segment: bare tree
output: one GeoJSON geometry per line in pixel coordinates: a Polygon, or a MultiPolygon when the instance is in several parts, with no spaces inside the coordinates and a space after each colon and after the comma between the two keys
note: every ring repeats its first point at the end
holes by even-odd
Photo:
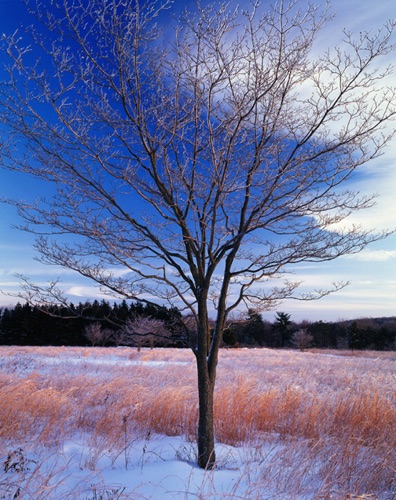
{"type": "Polygon", "coordinates": [[[108,342],[112,340],[114,334],[113,330],[107,328],[103,328],[103,327],[99,322],[95,322],[90,324],[85,327],[84,332],[86,338],[91,342],[92,346],[105,346],[108,342]]]}
{"type": "Polygon", "coordinates": [[[119,336],[119,343],[126,345],[136,346],[140,352],[141,347],[146,346],[153,348],[156,344],[161,343],[162,345],[167,344],[171,341],[171,332],[166,327],[164,321],[149,317],[139,316],[135,318],[127,320],[120,331],[119,336]]]}
{"type": "MultiPolygon", "coordinates": [[[[193,349],[197,361],[199,401],[198,460],[201,467],[212,467],[215,462],[213,415],[213,401],[219,348],[227,316],[242,305],[258,310],[273,309],[279,301],[292,297],[303,300],[318,298],[346,285],[342,282],[308,294],[297,294],[298,282],[285,279],[291,266],[303,262],[321,262],[359,251],[367,244],[387,235],[342,224],[351,212],[372,206],[374,200],[340,188],[358,167],[379,156],[392,135],[387,124],[395,115],[395,89],[385,87],[384,81],[390,70],[378,71],[376,61],[394,49],[389,41],[395,24],[389,23],[376,33],[344,34],[342,46],[314,58],[312,49],[316,36],[330,16],[305,3],[279,1],[269,12],[262,12],[254,0],[247,10],[232,10],[223,4],[201,9],[199,2],[179,20],[174,31],[160,29],[171,8],[170,1],[64,0],[33,4],[41,24],[26,43],[16,34],[3,39],[3,49],[9,56],[8,80],[1,85],[0,112],[3,129],[2,165],[54,183],[55,197],[31,202],[13,202],[24,222],[22,229],[39,234],[36,245],[41,262],[63,266],[91,279],[114,296],[176,306],[195,317],[197,333],[193,349]],[[212,313],[215,327],[211,330],[209,320],[212,313]]],[[[31,302],[67,301],[56,279],[45,289],[24,278],[22,296],[31,302]]]]}
{"type": "Polygon", "coordinates": [[[299,330],[293,333],[291,338],[291,342],[292,346],[297,348],[301,350],[301,352],[302,352],[312,346],[313,339],[312,335],[308,333],[306,329],[299,329],[299,330]]]}

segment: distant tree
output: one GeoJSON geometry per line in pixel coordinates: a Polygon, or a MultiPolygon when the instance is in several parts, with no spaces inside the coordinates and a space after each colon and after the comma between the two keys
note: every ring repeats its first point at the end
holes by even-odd
{"type": "Polygon", "coordinates": [[[376,348],[381,349],[391,349],[395,350],[396,340],[396,321],[383,326],[379,329],[378,334],[376,337],[376,348]]]}
{"type": "Polygon", "coordinates": [[[113,316],[122,324],[126,322],[130,318],[132,314],[130,310],[132,306],[128,306],[128,304],[126,300],[124,300],[120,303],[114,303],[113,308],[113,316]]]}
{"type": "Polygon", "coordinates": [[[12,318],[12,323],[10,326],[10,332],[12,335],[11,343],[19,345],[34,345],[33,337],[34,338],[31,321],[32,315],[32,307],[27,303],[23,304],[17,303],[12,310],[11,314],[12,318]]]}
{"type": "Polygon", "coordinates": [[[337,346],[337,325],[330,322],[326,322],[319,320],[308,325],[304,328],[313,336],[313,342],[316,347],[329,348],[327,347],[336,348],[337,346]]]}
{"type": "Polygon", "coordinates": [[[85,336],[90,342],[92,346],[105,346],[112,340],[114,336],[114,331],[108,328],[103,328],[103,324],[96,322],[90,324],[86,326],[84,332],[85,336]]]}
{"type": "Polygon", "coordinates": [[[12,344],[12,330],[13,326],[12,315],[12,311],[8,308],[7,307],[2,310],[0,331],[1,333],[0,337],[1,343],[6,345],[8,344],[12,344]]]}
{"type": "Polygon", "coordinates": [[[345,350],[349,348],[349,344],[348,339],[346,335],[346,332],[342,330],[339,330],[337,336],[337,349],[344,350],[345,350]]]}
{"type": "MultiPolygon", "coordinates": [[[[194,9],[179,17],[174,31],[161,31],[161,20],[171,5],[171,1],[62,0],[29,2],[40,23],[27,42],[17,33],[3,38],[2,47],[8,62],[0,89],[0,118],[2,130],[1,165],[53,183],[55,195],[30,202],[12,201],[26,224],[22,228],[40,235],[35,246],[44,263],[70,268],[120,298],[182,307],[197,320],[197,343],[193,343],[197,366],[199,403],[198,436],[198,461],[201,467],[212,467],[216,460],[214,445],[214,394],[219,350],[230,313],[245,305],[260,311],[271,310],[284,298],[315,299],[343,287],[345,283],[298,295],[298,283],[283,278],[297,263],[326,261],[361,250],[367,244],[387,235],[342,224],[350,212],[370,207],[374,200],[341,188],[357,168],[379,155],[394,132],[387,124],[395,115],[396,92],[383,81],[391,70],[377,71],[376,60],[394,49],[390,43],[394,23],[388,23],[382,31],[343,36],[344,48],[332,48],[316,58],[313,49],[317,34],[328,19],[327,13],[310,4],[279,1],[265,11],[255,0],[239,10],[211,1],[206,9],[197,1],[194,9]],[[210,310],[215,310],[215,328],[210,327],[210,310]]],[[[56,280],[41,288],[22,276],[23,296],[31,302],[68,302],[56,280]]]]}
{"type": "Polygon", "coordinates": [[[171,342],[171,332],[166,328],[163,320],[156,319],[146,316],[137,317],[127,321],[118,334],[118,344],[127,345],[138,347],[139,352],[142,347],[147,346],[151,348],[158,344],[165,346],[171,342]]]}
{"type": "Polygon", "coordinates": [[[237,343],[237,337],[236,333],[235,328],[231,327],[224,329],[223,336],[223,341],[225,346],[235,346],[237,343]]]}
{"type": "Polygon", "coordinates": [[[306,329],[300,329],[298,330],[292,334],[291,339],[291,345],[301,350],[302,352],[312,346],[313,336],[308,333],[306,329]]]}
{"type": "Polygon", "coordinates": [[[352,321],[349,325],[347,329],[347,331],[348,347],[352,350],[361,348],[361,331],[356,321],[352,321]]]}
{"type": "Polygon", "coordinates": [[[260,313],[253,309],[249,309],[247,314],[242,325],[241,332],[242,337],[238,342],[250,344],[262,345],[264,340],[265,326],[262,317],[260,313]]]}
{"type": "Polygon", "coordinates": [[[273,325],[273,330],[277,333],[278,337],[278,342],[280,342],[280,346],[283,347],[287,345],[290,340],[291,334],[291,328],[293,324],[292,320],[290,319],[291,315],[283,312],[276,312],[275,319],[273,325]]]}

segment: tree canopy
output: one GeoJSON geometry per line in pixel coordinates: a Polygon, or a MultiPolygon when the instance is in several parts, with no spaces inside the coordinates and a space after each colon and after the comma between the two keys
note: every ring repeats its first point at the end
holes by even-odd
{"type": "MultiPolygon", "coordinates": [[[[24,229],[38,233],[36,247],[43,262],[73,269],[117,297],[181,307],[195,318],[198,334],[195,346],[200,393],[199,462],[203,467],[214,463],[213,397],[218,351],[228,315],[243,304],[258,310],[273,308],[279,300],[295,296],[299,281],[280,280],[292,265],[303,262],[322,262],[361,250],[368,243],[386,235],[342,224],[351,212],[372,206],[373,199],[341,188],[357,168],[378,156],[393,134],[386,125],[395,115],[395,90],[382,84],[390,70],[377,71],[376,60],[393,50],[390,39],[395,23],[389,23],[376,33],[344,34],[343,45],[315,58],[312,44],[329,16],[309,4],[281,1],[267,11],[255,1],[246,10],[215,3],[204,9],[198,2],[192,11],[185,11],[171,31],[160,24],[171,3],[112,0],[65,0],[32,5],[41,24],[26,43],[17,33],[2,42],[9,59],[7,80],[2,83],[0,94],[0,119],[9,135],[3,136],[2,163],[6,168],[20,170],[54,184],[55,196],[32,203],[14,202],[25,222],[24,229]],[[214,310],[215,326],[211,332],[208,310],[214,310]]],[[[26,282],[24,297],[31,301],[66,301],[55,279],[46,289],[26,282]]],[[[306,300],[326,295],[329,288],[298,296],[306,300]]]]}

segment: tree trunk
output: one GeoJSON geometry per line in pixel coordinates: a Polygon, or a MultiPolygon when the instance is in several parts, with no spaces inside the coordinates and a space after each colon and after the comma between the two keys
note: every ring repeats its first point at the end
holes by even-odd
{"type": "MultiPolygon", "coordinates": [[[[214,392],[219,350],[225,323],[226,314],[225,301],[227,294],[229,279],[229,273],[226,273],[224,279],[218,307],[216,325],[211,335],[208,319],[207,304],[207,293],[201,295],[199,305],[197,350],[195,352],[197,364],[199,402],[199,414],[197,444],[198,444],[198,465],[203,468],[210,469],[214,467],[216,459],[214,441],[214,392]]],[[[229,256],[228,265],[232,262],[229,256]]]]}
{"type": "Polygon", "coordinates": [[[199,406],[198,433],[197,437],[198,453],[198,465],[202,468],[209,469],[213,468],[215,461],[214,432],[214,392],[216,373],[217,355],[215,346],[211,342],[211,337],[208,319],[207,304],[207,294],[203,292],[199,298],[198,312],[198,331],[197,348],[195,352],[197,367],[199,406]]]}
{"type": "Polygon", "coordinates": [[[209,375],[208,364],[206,357],[197,356],[198,385],[199,403],[199,410],[198,433],[197,441],[198,447],[198,465],[202,468],[210,469],[214,467],[215,461],[214,432],[214,382],[209,375]]]}

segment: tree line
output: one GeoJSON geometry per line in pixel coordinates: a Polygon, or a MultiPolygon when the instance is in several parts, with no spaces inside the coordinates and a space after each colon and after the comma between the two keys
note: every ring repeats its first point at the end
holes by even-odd
{"type": "MultiPolygon", "coordinates": [[[[0,309],[0,345],[25,345],[104,346],[128,345],[139,348],[144,347],[190,347],[195,337],[196,326],[193,318],[182,318],[181,312],[175,308],[158,307],[137,302],[128,303],[124,301],[112,304],[104,300],[68,306],[52,306],[51,310],[44,311],[40,308],[27,303],[0,309]],[[184,328],[187,323],[188,331],[184,328]]],[[[283,312],[276,312],[273,322],[263,319],[261,314],[253,310],[249,310],[246,316],[231,320],[223,335],[223,347],[257,347],[306,349],[311,348],[392,350],[396,348],[396,317],[386,318],[365,318],[353,320],[342,320],[334,322],[316,321],[310,322],[306,320],[299,322],[292,321],[290,314],[283,312]]]]}
{"type": "Polygon", "coordinates": [[[100,301],[96,300],[92,302],[88,301],[77,305],[70,304],[66,307],[59,305],[43,308],[31,305],[27,302],[23,305],[19,303],[14,308],[3,308],[0,312],[0,344],[7,345],[103,346],[113,346],[122,343],[140,346],[146,343],[153,345],[153,334],[158,338],[158,345],[165,345],[182,346],[183,335],[182,331],[176,332],[179,328],[177,319],[181,316],[179,310],[134,302],[129,304],[125,301],[112,304],[104,300],[100,301]],[[150,326],[147,331],[139,334],[137,330],[137,325],[145,324],[147,329],[147,322],[150,326]],[[166,333],[166,338],[162,343],[160,330],[166,333]]]}
{"type": "Polygon", "coordinates": [[[244,320],[236,322],[227,329],[224,336],[224,340],[232,345],[241,346],[259,346],[277,348],[288,348],[292,347],[302,350],[308,348],[355,349],[392,350],[396,348],[396,317],[384,318],[364,318],[352,320],[343,320],[328,322],[320,320],[311,322],[306,320],[299,322],[293,322],[289,314],[282,312],[276,313],[274,322],[264,320],[261,315],[250,309],[244,320]]]}

